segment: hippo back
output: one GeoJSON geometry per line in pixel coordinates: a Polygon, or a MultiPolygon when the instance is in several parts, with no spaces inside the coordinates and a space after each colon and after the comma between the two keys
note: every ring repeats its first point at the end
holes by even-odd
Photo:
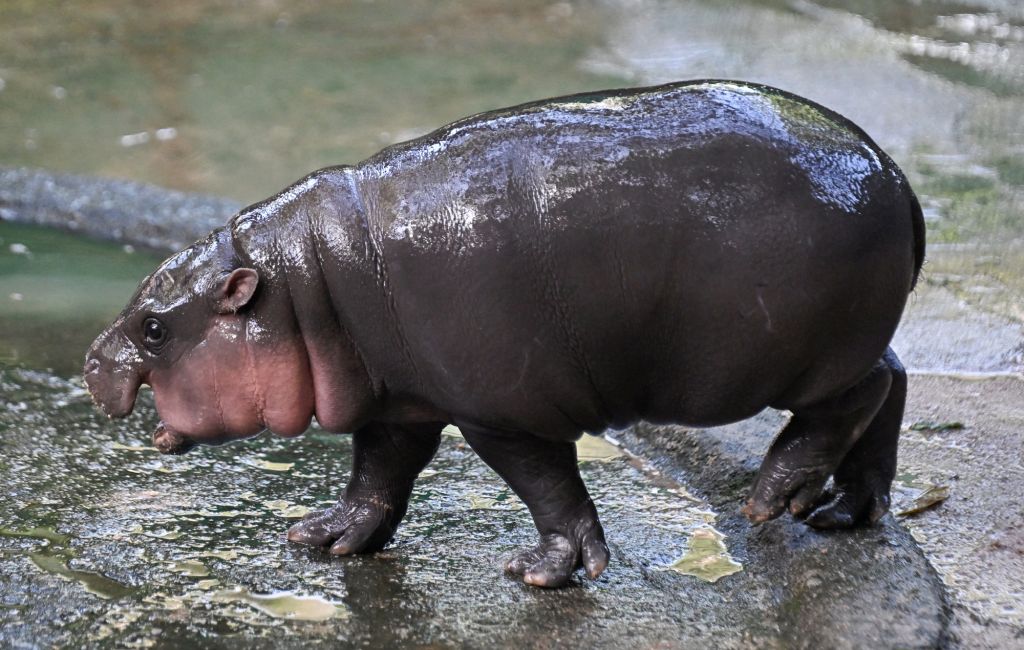
{"type": "MultiPolygon", "coordinates": [[[[696,82],[646,89],[566,97],[473,116],[411,142],[390,147],[354,168],[354,180],[368,237],[379,263],[388,316],[401,333],[367,354],[398,370],[388,381],[398,390],[420,396],[464,420],[561,436],[622,425],[639,418],[707,424],[744,418],[772,403],[813,399],[800,386],[829,373],[838,387],[868,369],[891,338],[911,284],[914,266],[909,191],[900,171],[857,127],[830,111],[772,88],[729,82],[696,82]]],[[[373,346],[373,324],[352,336],[373,346]]]]}

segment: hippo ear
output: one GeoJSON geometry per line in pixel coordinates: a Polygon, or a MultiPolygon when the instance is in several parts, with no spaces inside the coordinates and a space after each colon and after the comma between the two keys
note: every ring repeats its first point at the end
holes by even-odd
{"type": "Polygon", "coordinates": [[[250,268],[236,268],[228,277],[221,286],[217,300],[218,307],[221,313],[235,313],[250,302],[258,286],[259,278],[258,272],[250,268]]]}

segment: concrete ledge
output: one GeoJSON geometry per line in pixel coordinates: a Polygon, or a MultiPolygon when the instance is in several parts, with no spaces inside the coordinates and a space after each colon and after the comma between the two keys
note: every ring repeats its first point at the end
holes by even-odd
{"type": "Polygon", "coordinates": [[[775,586],[769,599],[773,602],[783,648],[941,648],[948,644],[949,608],[941,580],[909,533],[888,514],[877,527],[838,532],[818,532],[785,516],[756,528],[738,513],[764,453],[786,418],[778,412],[766,411],[754,418],[731,426],[694,431],[675,426],[638,425],[616,435],[630,449],[670,477],[689,486],[721,511],[718,527],[728,535],[731,552],[744,564],[746,571],[775,586]]]}
{"type": "Polygon", "coordinates": [[[242,207],[236,202],[221,198],[177,192],[137,182],[55,173],[32,169],[0,167],[0,220],[49,226],[76,232],[95,238],[155,249],[177,251],[224,223],[242,207]]]}

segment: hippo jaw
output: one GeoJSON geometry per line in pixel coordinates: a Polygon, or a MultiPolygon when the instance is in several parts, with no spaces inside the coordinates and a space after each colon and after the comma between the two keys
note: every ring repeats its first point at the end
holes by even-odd
{"type": "Polygon", "coordinates": [[[162,422],[160,422],[152,435],[153,446],[162,454],[179,455],[185,453],[195,447],[198,443],[189,439],[180,433],[169,428],[162,422]]]}

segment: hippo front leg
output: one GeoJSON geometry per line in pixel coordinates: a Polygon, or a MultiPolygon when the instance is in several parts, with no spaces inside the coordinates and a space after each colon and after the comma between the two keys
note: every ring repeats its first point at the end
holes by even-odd
{"type": "Polygon", "coordinates": [[[325,510],[310,514],[288,530],[288,539],[294,542],[317,546],[330,546],[330,554],[345,555],[381,550],[391,539],[406,511],[415,479],[433,457],[439,445],[443,423],[408,425],[374,423],[356,432],[353,438],[353,467],[349,481],[337,504],[325,510]]]}
{"type": "Polygon", "coordinates": [[[507,562],[506,571],[521,578],[527,584],[545,587],[560,587],[566,584],[575,570],[582,566],[590,578],[597,578],[607,566],[609,553],[595,507],[579,474],[575,443],[548,440],[525,434],[513,434],[463,425],[459,425],[464,437],[476,453],[501,476],[528,507],[540,535],[540,543],[534,548],[521,552],[507,562]]]}

